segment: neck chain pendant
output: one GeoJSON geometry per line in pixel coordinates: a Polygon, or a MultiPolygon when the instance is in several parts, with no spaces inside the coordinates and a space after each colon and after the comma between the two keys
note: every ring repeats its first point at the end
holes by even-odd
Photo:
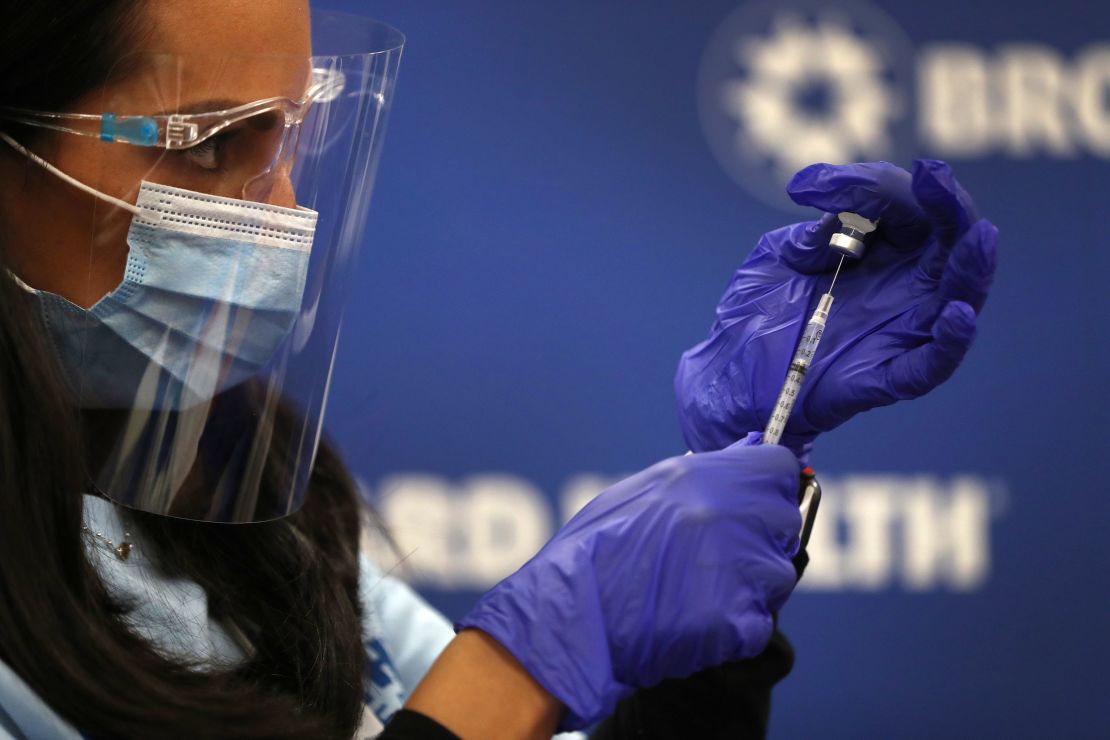
{"type": "Polygon", "coordinates": [[[82,530],[91,534],[98,539],[102,540],[115,554],[118,559],[125,562],[129,557],[132,551],[133,545],[129,540],[132,535],[128,532],[124,532],[124,539],[118,545],[99,531],[93,532],[86,524],[82,524],[82,530]]]}
{"type": "Polygon", "coordinates": [[[115,553],[120,560],[125,561],[128,559],[132,548],[132,543],[125,541],[119,544],[115,549],[115,553]]]}

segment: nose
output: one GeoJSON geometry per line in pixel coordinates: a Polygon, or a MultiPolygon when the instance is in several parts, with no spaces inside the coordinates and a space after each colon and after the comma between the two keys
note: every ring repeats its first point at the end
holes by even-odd
{"type": "Polygon", "coordinates": [[[244,197],[250,200],[278,206],[292,208],[296,206],[296,193],[291,179],[300,126],[287,126],[283,130],[269,170],[263,174],[248,182],[244,188],[244,197]]]}
{"type": "Polygon", "coordinates": [[[297,205],[295,192],[290,174],[287,170],[276,174],[273,186],[270,192],[270,197],[266,202],[270,204],[289,208],[293,208],[297,205]]]}
{"type": "Polygon", "coordinates": [[[283,167],[247,183],[243,190],[243,198],[251,201],[290,208],[296,207],[296,196],[289,168],[283,167]]]}

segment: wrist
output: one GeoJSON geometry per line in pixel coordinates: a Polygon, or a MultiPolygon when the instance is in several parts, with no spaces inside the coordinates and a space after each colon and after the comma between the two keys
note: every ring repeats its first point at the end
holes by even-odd
{"type": "Polygon", "coordinates": [[[603,626],[607,621],[602,612],[595,579],[572,575],[591,573],[593,569],[576,560],[590,555],[587,548],[569,548],[559,555],[530,563],[483,596],[473,610],[455,625],[457,631],[479,630],[500,644],[546,692],[557,699],[565,710],[559,723],[559,732],[586,728],[611,713],[620,699],[633,691],[613,676],[611,649],[603,626]]]}
{"type": "Polygon", "coordinates": [[[491,636],[477,629],[466,629],[459,633],[443,652],[413,693],[404,707],[430,717],[464,740],[475,738],[550,738],[564,710],[562,704],[536,681],[514,657],[491,636]]]}

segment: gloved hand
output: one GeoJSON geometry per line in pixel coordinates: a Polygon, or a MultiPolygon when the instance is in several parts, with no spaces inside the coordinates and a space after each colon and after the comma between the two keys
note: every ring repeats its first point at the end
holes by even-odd
{"type": "Polygon", "coordinates": [[[477,628],[489,634],[517,658],[531,676],[569,709],[561,729],[580,729],[610,714],[619,700],[638,688],[760,653],[772,635],[772,617],[792,591],[796,578],[791,559],[797,550],[801,521],[797,500],[800,466],[792,453],[778,446],[752,446],[749,439],[721,451],[668,459],[607,489],[568,522],[532,560],[488,592],[455,628],[477,628]]]}
{"type": "Polygon", "coordinates": [[[717,309],[717,319],[707,340],[683,353],[674,382],[682,428],[691,451],[718,450],[767,424],[798,341],[820,295],[827,290],[840,255],[827,245],[840,224],[835,213],[849,211],[880,221],[861,260],[846,259],[834,291],[835,298],[826,329],[780,442],[804,458],[813,439],[862,411],[923,395],[950,377],[974,340],[977,314],[984,304],[995,268],[997,228],[977,215],[972,201],[943,161],[917,160],[912,175],[888,163],[810,166],[798,172],[786,188],[794,202],[829,212],[818,221],[792,225],[766,234],[733,277],[717,309]]]}

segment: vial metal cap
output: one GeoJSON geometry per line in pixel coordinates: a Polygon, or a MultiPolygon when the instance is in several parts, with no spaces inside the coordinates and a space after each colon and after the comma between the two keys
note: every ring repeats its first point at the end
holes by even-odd
{"type": "Polygon", "coordinates": [[[830,239],[830,247],[836,251],[855,259],[859,259],[863,254],[865,250],[865,246],[862,240],[864,234],[849,228],[834,234],[830,239]]]}
{"type": "Polygon", "coordinates": [[[866,248],[864,242],[865,237],[876,229],[878,222],[852,212],[842,212],[837,215],[842,227],[830,239],[830,247],[843,255],[857,259],[861,258],[866,248]]]}

